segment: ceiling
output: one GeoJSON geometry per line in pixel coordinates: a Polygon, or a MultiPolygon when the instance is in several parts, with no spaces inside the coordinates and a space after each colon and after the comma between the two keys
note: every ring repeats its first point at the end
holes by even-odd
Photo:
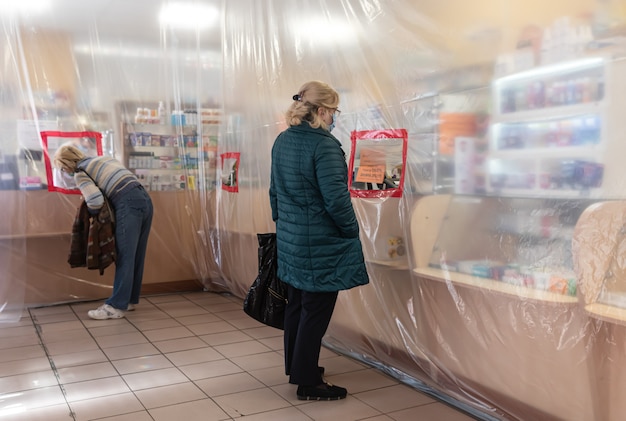
{"type": "Polygon", "coordinates": [[[412,14],[411,0],[297,0],[260,0],[110,0],[0,0],[0,23],[5,22],[7,13],[2,10],[3,4],[24,4],[47,1],[50,5],[46,11],[37,13],[33,10],[21,13],[20,17],[14,19],[24,26],[33,30],[57,30],[69,33],[77,42],[124,43],[158,46],[165,40],[178,42],[189,47],[195,47],[198,40],[203,49],[221,49],[222,29],[219,22],[212,28],[201,31],[165,28],[158,20],[163,5],[178,3],[212,6],[221,12],[226,13],[231,31],[239,25],[246,30],[252,25],[264,35],[272,31],[293,27],[305,33],[317,42],[330,38],[336,41],[345,41],[346,33],[355,24],[370,32],[375,28],[373,22],[388,14],[388,19],[395,16],[393,10],[399,8],[409,18],[412,14]]]}
{"type": "MultiPolygon", "coordinates": [[[[198,37],[203,48],[220,48],[221,29],[218,24],[212,29],[203,30],[197,34],[194,30],[171,29],[166,31],[158,20],[162,5],[172,1],[165,0],[50,0],[52,7],[43,13],[28,12],[13,18],[29,30],[55,30],[69,33],[76,43],[131,44],[157,46],[161,43],[164,35],[170,40],[174,39],[181,43],[196,43],[198,37]]],[[[193,2],[219,7],[221,3],[219,0],[194,0],[193,2]]],[[[1,21],[6,21],[4,15],[1,21]]]]}

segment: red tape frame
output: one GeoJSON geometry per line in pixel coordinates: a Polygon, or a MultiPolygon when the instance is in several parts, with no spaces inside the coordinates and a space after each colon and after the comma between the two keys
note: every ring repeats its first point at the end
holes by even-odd
{"type": "Polygon", "coordinates": [[[385,129],[381,130],[351,131],[351,151],[349,163],[348,186],[351,197],[368,198],[402,197],[403,188],[406,169],[406,162],[408,135],[406,129],[385,129]],[[352,187],[354,176],[354,164],[357,142],[361,140],[372,140],[377,139],[383,140],[388,139],[402,139],[402,168],[399,183],[397,188],[391,188],[383,190],[369,190],[355,189],[352,187]]]}
{"type": "Polygon", "coordinates": [[[223,190],[230,192],[238,193],[239,175],[238,173],[240,165],[240,152],[225,152],[220,155],[221,159],[222,172],[222,176],[221,185],[223,190]],[[224,163],[226,159],[234,159],[236,160],[234,172],[234,185],[228,185],[224,184],[224,173],[225,175],[224,167],[224,163]]]}
{"type": "Polygon", "coordinates": [[[96,151],[98,156],[103,156],[102,143],[102,137],[101,133],[92,131],[74,132],[50,131],[42,131],[40,133],[43,145],[44,159],[45,163],[48,191],[53,191],[68,194],[81,194],[80,190],[76,189],[71,189],[55,186],[51,159],[49,152],[48,143],[48,137],[75,138],[93,138],[96,142],[96,151]]]}

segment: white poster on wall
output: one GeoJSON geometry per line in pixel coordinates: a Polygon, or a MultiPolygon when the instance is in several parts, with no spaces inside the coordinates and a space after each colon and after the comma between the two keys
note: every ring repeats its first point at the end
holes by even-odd
{"type": "Polygon", "coordinates": [[[40,151],[42,150],[42,144],[40,134],[43,131],[54,131],[58,130],[58,124],[56,120],[52,121],[42,120],[17,120],[17,134],[18,144],[21,149],[40,151]]]}

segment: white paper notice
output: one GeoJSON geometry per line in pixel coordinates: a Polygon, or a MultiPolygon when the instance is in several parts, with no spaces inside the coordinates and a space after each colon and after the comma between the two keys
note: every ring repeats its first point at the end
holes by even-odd
{"type": "Polygon", "coordinates": [[[42,150],[42,145],[41,138],[39,133],[43,131],[54,131],[58,130],[58,125],[57,121],[49,121],[41,120],[37,121],[33,120],[17,120],[17,135],[20,148],[31,150],[42,150]]]}

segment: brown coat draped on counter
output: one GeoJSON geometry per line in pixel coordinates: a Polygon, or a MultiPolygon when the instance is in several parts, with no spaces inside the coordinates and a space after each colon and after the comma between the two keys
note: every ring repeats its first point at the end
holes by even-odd
{"type": "Polygon", "coordinates": [[[97,215],[91,215],[85,201],[83,201],[77,212],[73,225],[68,262],[72,268],[79,267],[85,267],[92,270],[98,269],[101,276],[104,272],[104,269],[110,265],[115,261],[115,250],[114,223],[109,204],[105,204],[97,215]]]}

